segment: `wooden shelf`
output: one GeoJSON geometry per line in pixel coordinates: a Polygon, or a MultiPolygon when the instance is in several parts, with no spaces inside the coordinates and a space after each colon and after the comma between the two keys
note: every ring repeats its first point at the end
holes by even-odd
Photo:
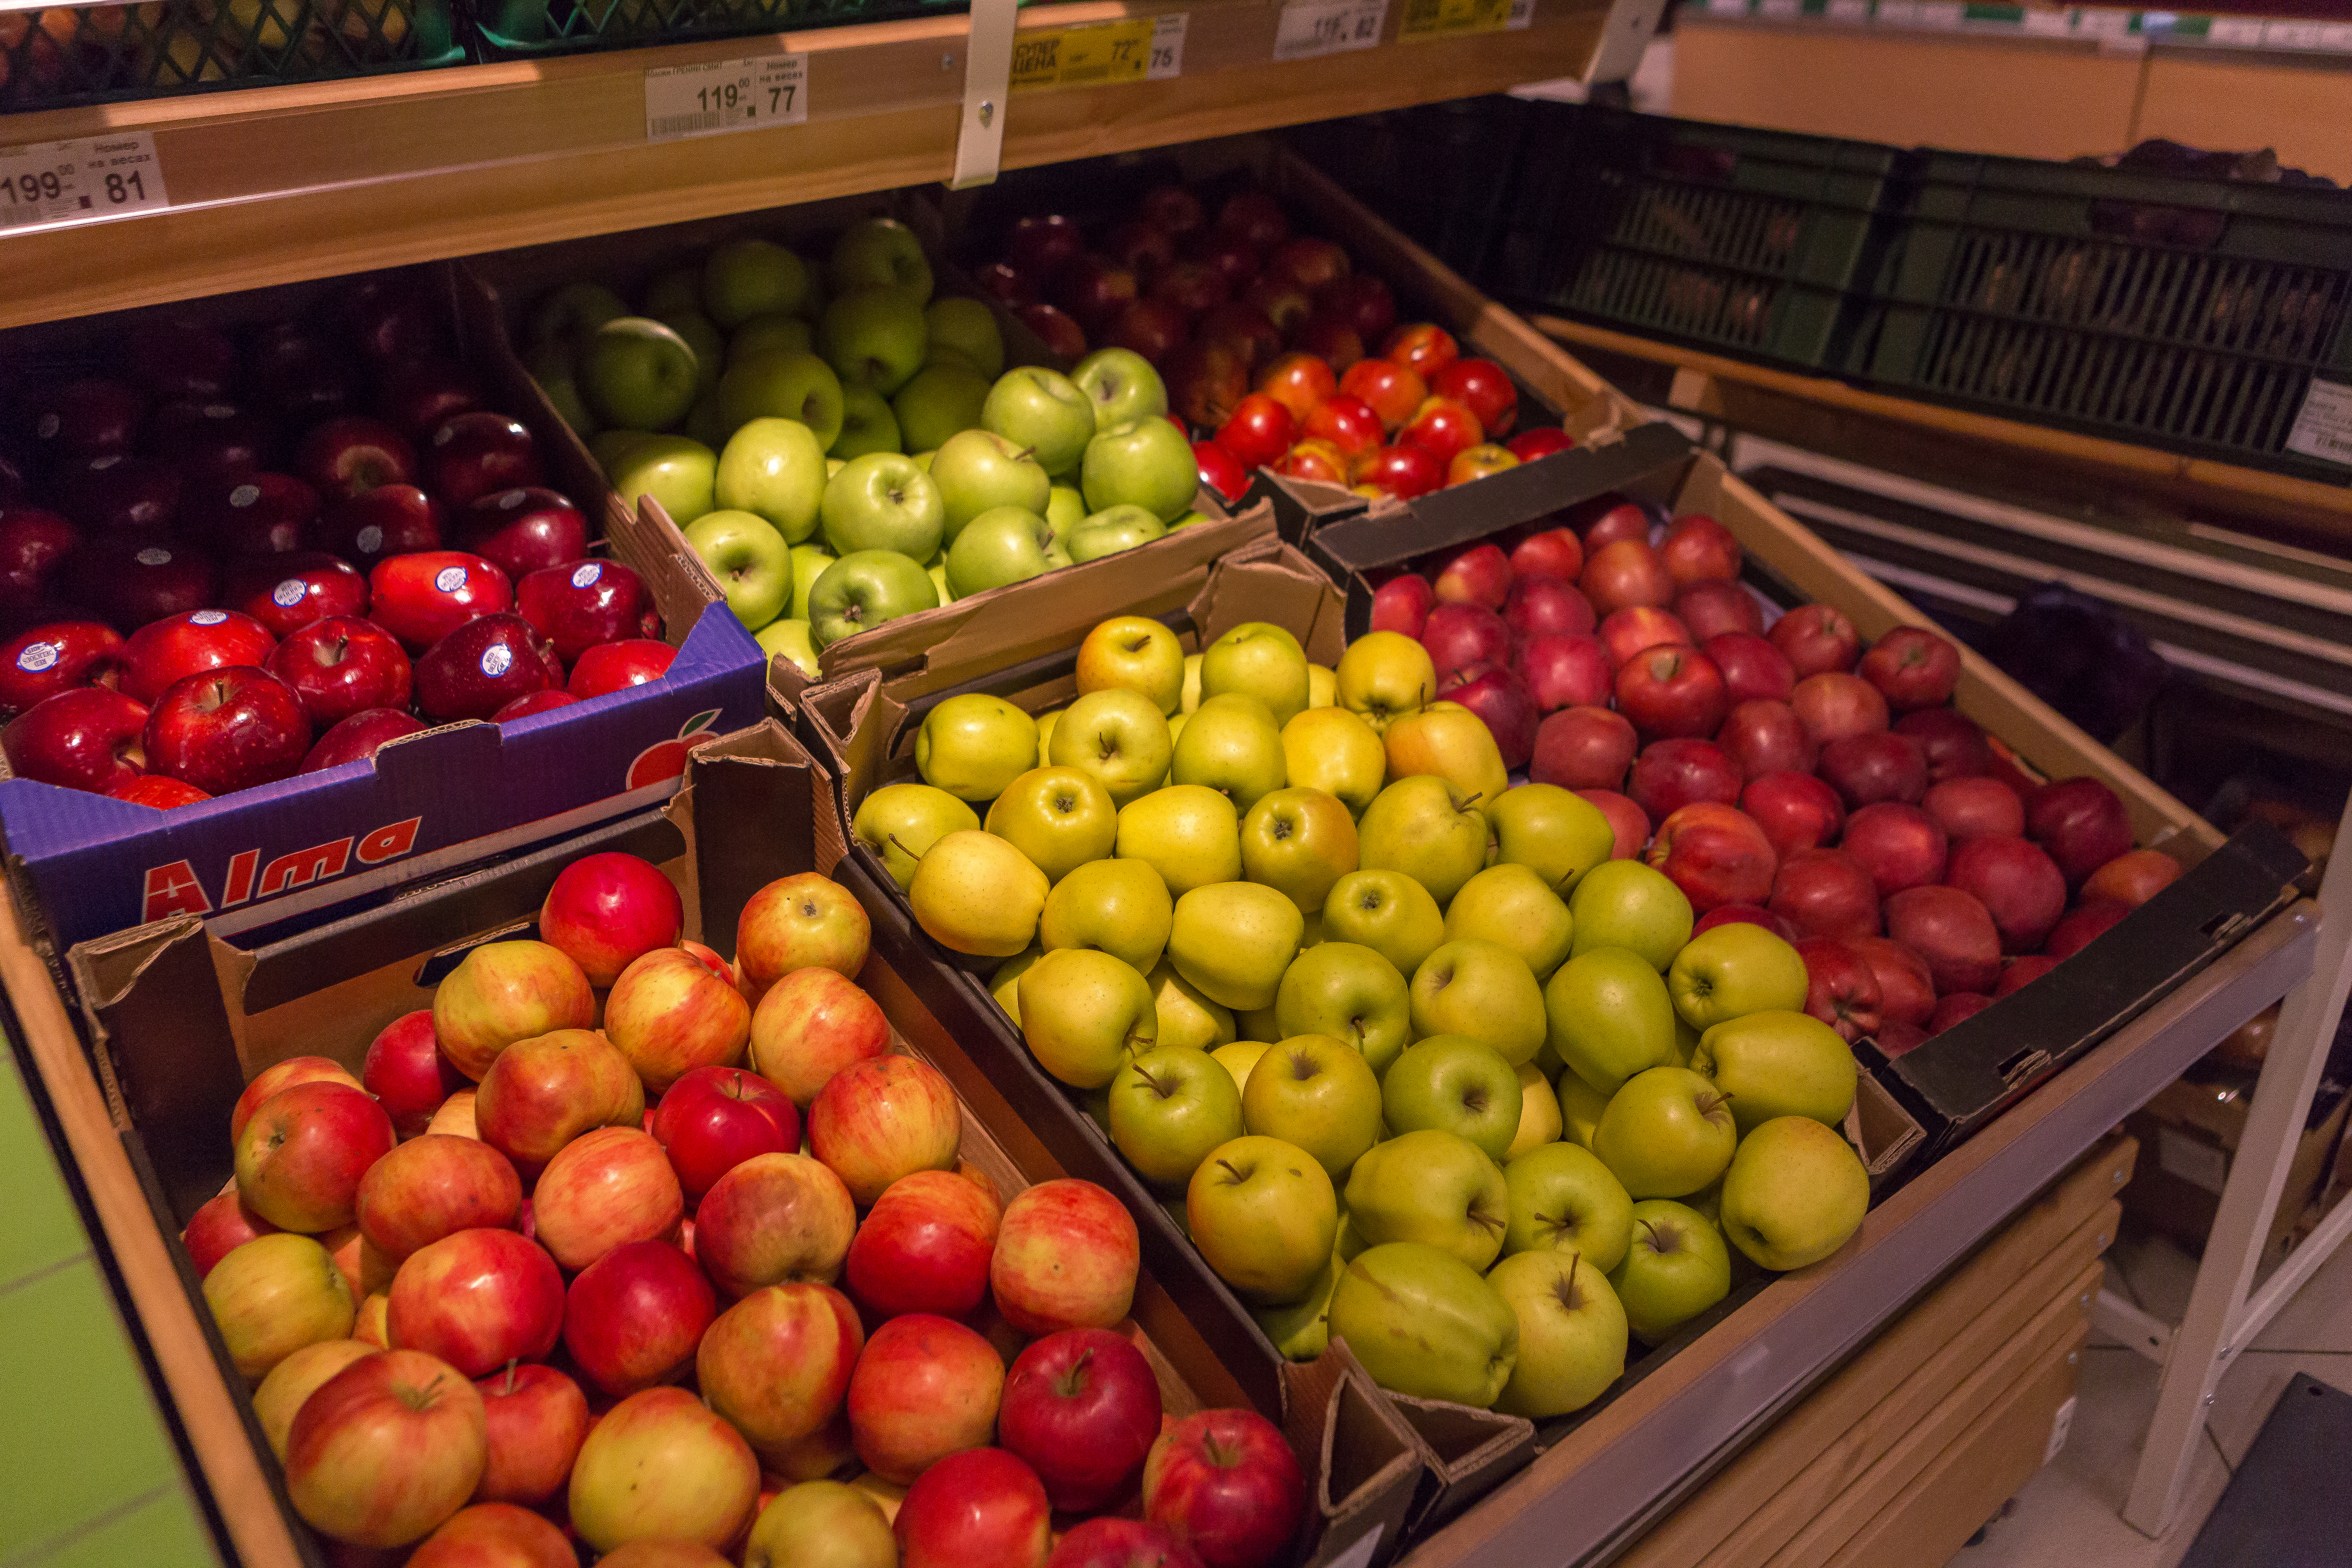
{"type": "MultiPolygon", "coordinates": [[[[0,298],[0,327],[864,192],[946,177],[952,163],[963,91],[967,19],[956,16],[370,79],[23,114],[0,118],[0,144],[39,143],[129,129],[152,132],[174,206],[149,216],[0,238],[12,285],[0,298]],[[646,68],[797,50],[809,56],[810,117],[805,124],[679,142],[646,142],[642,81],[646,68]]],[[[1180,79],[1021,94],[1010,101],[1002,163],[1007,169],[1220,136],[1502,89],[1520,82],[1583,73],[1610,19],[1604,0],[1539,0],[1525,30],[1399,41],[1400,4],[1390,6],[1385,41],[1371,49],[1278,65],[1270,58],[1281,8],[1264,0],[1150,4],[1089,0],[1024,9],[1024,31],[1183,11],[1190,16],[1180,79]]]]}

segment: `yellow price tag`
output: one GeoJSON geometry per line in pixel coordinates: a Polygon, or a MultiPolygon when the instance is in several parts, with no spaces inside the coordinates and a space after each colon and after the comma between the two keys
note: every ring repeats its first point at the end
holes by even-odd
{"type": "Polygon", "coordinates": [[[1530,24],[1534,0],[1405,0],[1399,33],[1401,39],[1416,39],[1525,28],[1530,24]]]}
{"type": "Polygon", "coordinates": [[[1179,14],[1016,34],[1010,87],[1016,91],[1066,87],[1110,85],[1180,76],[1187,17],[1179,14]]]}

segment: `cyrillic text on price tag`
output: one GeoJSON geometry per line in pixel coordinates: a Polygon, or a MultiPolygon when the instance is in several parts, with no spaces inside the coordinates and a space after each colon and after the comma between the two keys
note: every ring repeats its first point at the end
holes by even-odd
{"type": "Polygon", "coordinates": [[[1526,28],[1531,24],[1535,0],[1406,0],[1398,36],[1402,39],[1418,39],[1526,28]]]}
{"type": "Polygon", "coordinates": [[[166,208],[170,203],[151,133],[124,132],[74,141],[0,148],[0,233],[68,226],[166,208]]]}
{"type": "Polygon", "coordinates": [[[804,122],[808,117],[807,55],[789,53],[710,62],[700,65],[648,69],[645,74],[646,137],[650,142],[758,130],[804,122]]]}
{"type": "Polygon", "coordinates": [[[1011,86],[1016,91],[1163,79],[1181,76],[1188,16],[1179,14],[1015,34],[1011,86]]]}
{"type": "Polygon", "coordinates": [[[1273,58],[1276,61],[1290,61],[1371,47],[1381,42],[1389,0],[1293,0],[1281,10],[1273,58]]]}

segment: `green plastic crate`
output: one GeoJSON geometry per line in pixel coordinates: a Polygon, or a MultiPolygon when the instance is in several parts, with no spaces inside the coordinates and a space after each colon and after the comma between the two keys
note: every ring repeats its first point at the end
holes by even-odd
{"type": "Polygon", "coordinates": [[[478,0],[477,32],[489,58],[528,58],[897,19],[969,10],[968,0],[478,0]]]}
{"type": "Polygon", "coordinates": [[[18,111],[218,89],[321,80],[463,63],[465,57],[449,0],[148,0],[142,4],[0,12],[0,111],[18,111]]]}
{"type": "Polygon", "coordinates": [[[1915,196],[1896,225],[1876,279],[1858,293],[1851,372],[1873,388],[2304,477],[2352,483],[2352,447],[2335,460],[2287,447],[2315,377],[2352,384],[2352,194],[2319,186],[2237,183],[1939,152],[1926,154],[1915,196]]]}

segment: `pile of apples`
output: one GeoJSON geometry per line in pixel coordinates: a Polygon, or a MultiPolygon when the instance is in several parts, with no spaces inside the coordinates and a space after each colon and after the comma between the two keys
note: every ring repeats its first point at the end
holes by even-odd
{"type": "Polygon", "coordinates": [[[415,280],[395,273],[360,280],[310,320],[282,321],[236,338],[197,321],[161,321],[130,331],[112,350],[120,371],[29,386],[14,401],[27,461],[0,465],[0,709],[13,715],[0,739],[16,775],[166,809],[369,757],[385,742],[452,720],[510,720],[661,678],[672,659],[650,592],[629,567],[589,556],[592,529],[580,506],[550,488],[530,428],[490,407],[481,380],[451,356],[441,316],[415,280]]]}
{"type": "Polygon", "coordinates": [[[1189,1237],[1286,1355],[1311,1361],[1336,1335],[1385,1388],[1545,1419],[1587,1405],[1622,1375],[1630,1338],[1654,1344],[1727,1294],[1738,1253],[1768,1269],[1799,1268],[1834,1254],[1862,1221],[1870,1192],[1864,1163],[1840,1132],[1859,1078],[1848,1043],[1805,1012],[1809,973],[1790,944],[1753,923],[1695,933],[1692,903],[1665,874],[1616,854],[1615,830],[1598,806],[1550,783],[1511,784],[1489,729],[1465,706],[1437,701],[1428,654],[1396,632],[1360,639],[1329,672],[1313,668],[1291,632],[1265,622],[1234,626],[1192,658],[1158,621],[1126,616],[1097,625],[1077,650],[1075,702],[1037,719],[996,696],[960,693],[929,709],[915,742],[919,782],[891,783],[860,802],[853,823],[931,938],[957,953],[1006,960],[990,984],[1040,1067],[1079,1094],[1140,1177],[1181,1205],[1189,1237]]]}
{"type": "Polygon", "coordinates": [[[625,500],[653,494],[724,586],[731,610],[766,649],[816,675],[816,654],[832,642],[917,611],[1138,546],[1193,521],[1201,474],[1157,372],[1135,353],[1111,348],[1085,358],[1068,376],[1042,366],[1007,369],[995,312],[982,300],[933,295],[932,271],[918,237],[896,220],[872,219],[843,232],[822,269],[768,239],[740,239],[654,278],[641,293],[642,315],[601,284],[572,284],[540,301],[530,321],[530,365],[561,412],[586,435],[625,500]]]}
{"type": "Polygon", "coordinates": [[[936,1068],[892,1050],[888,1020],[853,978],[867,956],[867,917],[844,888],[814,873],[784,878],[755,893],[740,918],[737,966],[681,935],[681,898],[656,867],[609,852],[573,861],[551,885],[534,939],[491,942],[469,951],[423,1010],[395,1020],[372,1043],[357,1079],[332,1058],[299,1056],[257,1074],[234,1110],[235,1180],[193,1216],[183,1239],[299,1515],[333,1542],[421,1567],[575,1564],[575,1540],[607,1563],[664,1568],[825,1561],[858,1568],[1108,1568],[1158,1552],[1169,1565],[1257,1568],[1286,1552],[1305,1515],[1306,1481],[1281,1434],[1253,1412],[1219,1409],[1167,1420],[1150,1364],[1123,1332],[1138,1274],[1137,1226],[1113,1196],[1085,1181],[1049,1180],[1003,1202],[989,1176],[961,1160],[959,1101],[936,1068]]]}
{"type": "Polygon", "coordinates": [[[1262,190],[1241,190],[1223,201],[1213,222],[1198,195],[1180,184],[1154,187],[1090,249],[1082,226],[1067,215],[1024,216],[1010,227],[1003,257],[982,267],[978,279],[1060,353],[1076,360],[1092,341],[1137,353],[1165,374],[1177,414],[1212,438],[1195,444],[1202,481],[1238,496],[1252,467],[1398,499],[1427,493],[1573,445],[1559,428],[1529,429],[1502,447],[1517,418],[1517,387],[1494,361],[1462,357],[1453,337],[1433,323],[1398,324],[1394,295],[1380,277],[1355,272],[1346,249],[1328,239],[1297,235],[1280,204],[1262,190]]]}
{"type": "Polygon", "coordinates": [[[1850,619],[1825,605],[1779,612],[1739,582],[1744,552],[1727,529],[1702,513],[1668,520],[1612,495],[1578,508],[1567,526],[1540,526],[1511,545],[1485,542],[1456,553],[1430,576],[1401,573],[1375,590],[1372,626],[1419,640],[1438,694],[1484,718],[1507,766],[1579,792],[1611,818],[1621,855],[1643,854],[1692,900],[1703,931],[1727,921],[1758,921],[1799,946],[1813,978],[1808,1009],[1850,1041],[1866,1035],[1895,1056],[2038,978],[2178,878],[2179,863],[2159,851],[2135,848],[2122,801],[2095,777],[2040,783],[1950,701],[1961,669],[1957,647],[1928,628],[1900,626],[1866,647],[1850,619]]]}

